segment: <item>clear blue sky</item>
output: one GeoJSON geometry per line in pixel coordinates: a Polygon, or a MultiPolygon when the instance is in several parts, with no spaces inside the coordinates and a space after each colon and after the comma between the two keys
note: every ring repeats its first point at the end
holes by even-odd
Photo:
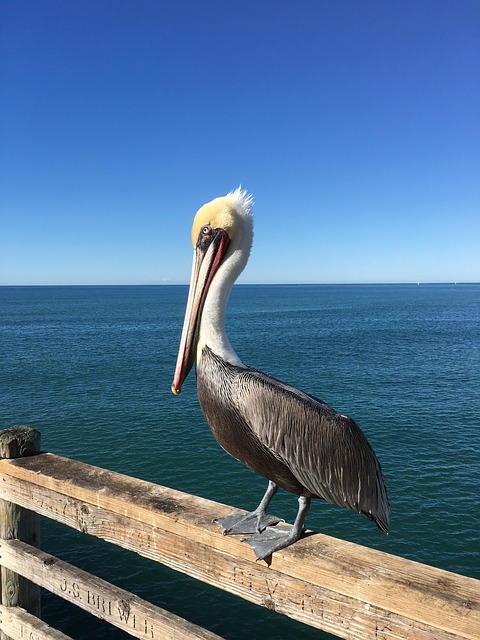
{"type": "Polygon", "coordinates": [[[191,264],[190,228],[194,213],[205,202],[242,184],[255,196],[255,240],[251,259],[242,282],[327,282],[480,281],[480,1],[470,0],[93,0],[0,0],[0,127],[0,284],[105,283],[187,283],[191,264]]]}

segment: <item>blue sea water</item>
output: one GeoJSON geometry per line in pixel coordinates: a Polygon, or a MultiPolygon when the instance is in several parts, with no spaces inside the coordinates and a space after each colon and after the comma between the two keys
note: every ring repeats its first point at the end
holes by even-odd
{"type": "MultiPolygon", "coordinates": [[[[479,493],[480,469],[480,285],[338,285],[298,286],[236,285],[228,307],[227,326],[232,344],[244,361],[325,400],[339,411],[353,417],[366,433],[382,464],[392,506],[391,535],[383,536],[367,518],[315,500],[307,519],[308,528],[458,573],[480,578],[479,493]]],[[[78,287],[0,287],[0,427],[25,424],[40,430],[45,450],[243,508],[255,508],[265,488],[265,482],[224,453],[211,436],[197,403],[193,372],[178,398],[170,393],[187,292],[186,286],[78,287]]],[[[331,636],[241,600],[103,542],[46,520],[42,522],[42,548],[231,640],[327,639],[331,636]]],[[[43,618],[75,639],[115,640],[129,636],[48,594],[43,595],[43,618]]],[[[275,511],[292,521],[297,507],[295,497],[283,493],[276,497],[275,511]]]]}

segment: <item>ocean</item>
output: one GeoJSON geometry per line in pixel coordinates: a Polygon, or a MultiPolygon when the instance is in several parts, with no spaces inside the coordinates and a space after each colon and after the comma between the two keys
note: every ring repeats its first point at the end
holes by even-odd
{"type": "MultiPolygon", "coordinates": [[[[391,534],[383,535],[363,516],[314,500],[306,524],[311,529],[464,575],[480,578],[479,490],[480,471],[480,285],[235,285],[227,310],[227,328],[231,342],[242,360],[326,401],[338,411],[352,416],[365,432],[381,461],[392,507],[391,534]]],[[[187,286],[84,286],[0,287],[0,428],[23,424],[40,430],[44,450],[245,509],[254,508],[263,494],[265,481],[228,456],[212,438],[197,402],[193,371],[177,398],[170,393],[187,294],[187,286]]],[[[42,548],[230,640],[328,639],[333,637],[241,600],[130,553],[47,520],[42,520],[42,548]]],[[[113,640],[131,637],[47,593],[42,594],[43,619],[75,639],[113,640]]],[[[296,511],[296,498],[280,491],[271,510],[292,522],[296,511]]]]}

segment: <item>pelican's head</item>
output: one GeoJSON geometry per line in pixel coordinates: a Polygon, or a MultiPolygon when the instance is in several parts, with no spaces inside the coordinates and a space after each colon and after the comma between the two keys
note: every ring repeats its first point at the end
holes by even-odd
{"type": "Polygon", "coordinates": [[[182,384],[195,362],[201,325],[204,332],[208,331],[213,340],[230,348],[223,329],[223,316],[226,304],[232,285],[247,263],[252,243],[253,231],[252,211],[253,197],[239,188],[202,206],[195,216],[192,228],[192,241],[194,252],[192,271],[186,311],[172,390],[176,396],[180,393],[182,384]]]}

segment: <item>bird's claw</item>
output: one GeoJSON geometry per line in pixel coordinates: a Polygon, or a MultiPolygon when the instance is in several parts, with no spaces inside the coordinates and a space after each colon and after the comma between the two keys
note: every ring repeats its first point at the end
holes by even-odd
{"type": "Polygon", "coordinates": [[[224,528],[224,535],[237,534],[260,534],[268,527],[283,521],[279,518],[268,514],[259,514],[255,512],[251,512],[244,514],[235,514],[212,520],[224,528]]]}
{"type": "Polygon", "coordinates": [[[243,538],[241,540],[248,543],[252,548],[255,554],[257,561],[265,559],[276,551],[287,547],[294,543],[301,537],[302,531],[298,532],[294,527],[286,526],[281,526],[277,527],[269,527],[260,533],[257,533],[249,537],[243,538]]]}

